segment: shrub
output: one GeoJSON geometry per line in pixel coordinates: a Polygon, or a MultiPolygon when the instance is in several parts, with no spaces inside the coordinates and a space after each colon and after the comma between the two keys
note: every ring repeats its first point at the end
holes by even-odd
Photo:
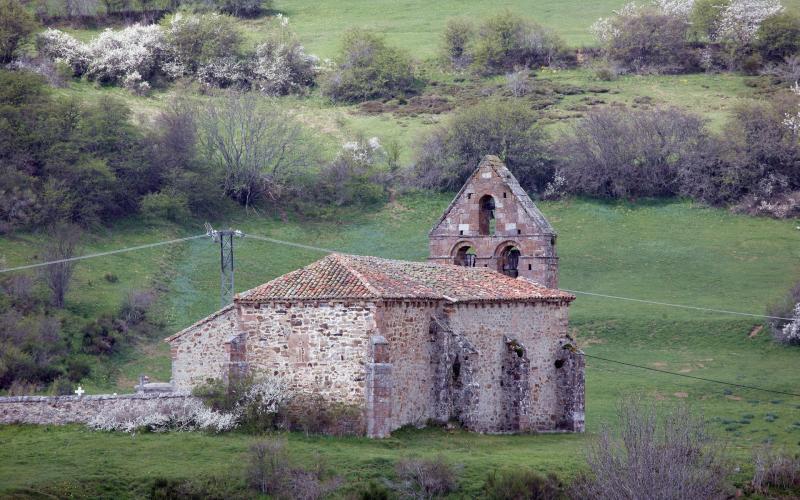
{"type": "Polygon", "coordinates": [[[531,92],[533,85],[532,79],[530,73],[528,70],[519,69],[510,73],[506,74],[506,87],[514,97],[522,97],[531,92]]]}
{"type": "Polygon", "coordinates": [[[472,56],[474,68],[481,73],[488,74],[504,73],[517,67],[530,68],[551,65],[564,52],[564,43],[557,35],[535,23],[522,19],[508,10],[489,18],[482,23],[478,29],[472,56]]]}
{"type": "Polygon", "coordinates": [[[245,377],[233,380],[228,384],[220,380],[210,380],[205,384],[195,388],[192,394],[198,397],[212,410],[235,415],[239,426],[244,430],[250,432],[261,432],[274,429],[279,425],[279,419],[286,414],[286,408],[292,396],[284,381],[278,378],[261,378],[245,377]]]}
{"type": "Polygon", "coordinates": [[[792,345],[800,345],[800,302],[795,305],[790,316],[792,320],[785,323],[782,328],[774,331],[774,338],[782,343],[792,345]]]}
{"type": "Polygon", "coordinates": [[[522,469],[502,472],[492,471],[487,477],[483,490],[483,497],[492,500],[558,500],[566,497],[563,486],[555,475],[550,474],[545,477],[533,471],[522,469]]]}
{"type": "Polygon", "coordinates": [[[545,134],[537,121],[537,115],[531,109],[508,102],[489,100],[475,106],[458,111],[417,144],[415,174],[417,183],[422,187],[444,190],[457,190],[473,172],[477,164],[484,155],[491,154],[500,156],[524,188],[540,193],[552,179],[553,165],[547,151],[545,134]]]}
{"type": "Polygon", "coordinates": [[[246,476],[247,482],[251,489],[263,494],[267,494],[275,498],[297,498],[315,500],[322,498],[330,494],[340,486],[341,480],[337,477],[330,477],[324,467],[320,463],[312,470],[293,466],[286,448],[286,441],[282,439],[270,439],[257,442],[250,446],[246,476]]]}
{"type": "Polygon", "coordinates": [[[66,378],[60,377],[53,381],[50,390],[52,394],[56,396],[69,395],[73,395],[73,382],[66,378]]]}
{"type": "Polygon", "coordinates": [[[316,73],[316,58],[305,54],[303,46],[293,38],[283,41],[277,38],[273,38],[259,45],[256,49],[253,73],[254,86],[263,93],[269,95],[284,95],[300,91],[314,84],[316,73]]]}
{"type": "Polygon", "coordinates": [[[691,29],[690,27],[691,38],[702,40],[716,40],[722,14],[730,3],[730,0],[696,0],[693,5],[690,15],[691,29]]]}
{"type": "Polygon", "coordinates": [[[795,309],[797,304],[800,304],[800,282],[798,282],[778,301],[769,305],[767,308],[766,315],[775,317],[768,320],[773,336],[776,340],[781,341],[783,334],[783,329],[793,321],[775,318],[794,318],[795,309]]]}
{"type": "Polygon", "coordinates": [[[765,19],[760,25],[756,33],[756,46],[765,60],[781,62],[786,58],[797,54],[800,50],[800,15],[788,12],[783,12],[765,19]]]}
{"type": "Polygon", "coordinates": [[[751,485],[755,492],[761,494],[769,494],[771,488],[792,491],[800,494],[800,456],[777,451],[768,445],[755,450],[754,459],[755,470],[751,485]]]}
{"type": "Polygon", "coordinates": [[[469,19],[461,18],[454,18],[447,21],[443,35],[443,48],[444,56],[454,68],[461,69],[470,65],[472,61],[470,50],[470,46],[475,34],[475,27],[469,19]]]}
{"type": "Polygon", "coordinates": [[[170,49],[173,61],[168,72],[175,78],[187,74],[194,74],[202,67],[224,57],[234,57],[239,54],[242,41],[242,36],[234,19],[229,16],[217,14],[193,15],[184,15],[179,13],[171,17],[168,22],[163,23],[165,34],[165,41],[170,49]]]}
{"type": "Polygon", "coordinates": [[[674,196],[679,190],[678,173],[683,169],[693,169],[706,147],[708,135],[701,117],[673,108],[649,110],[633,110],[625,108],[602,108],[591,111],[558,140],[557,147],[560,157],[558,172],[564,177],[567,188],[570,192],[605,198],[656,196],[674,196]]]}
{"type": "Polygon", "coordinates": [[[297,394],[287,405],[285,420],[285,426],[290,430],[301,431],[307,434],[320,434],[338,436],[359,436],[365,434],[365,424],[361,407],[341,402],[330,402],[318,393],[310,394],[297,394]]]}
{"type": "Polygon", "coordinates": [[[213,432],[223,432],[233,429],[236,425],[236,415],[219,412],[206,408],[199,400],[192,398],[160,398],[147,400],[133,399],[119,401],[115,404],[103,408],[92,417],[87,424],[90,429],[104,431],[115,431],[133,433],[141,430],[152,432],[205,430],[213,432]]]}
{"type": "Polygon", "coordinates": [[[664,410],[660,418],[656,407],[633,397],[621,402],[618,410],[619,430],[615,432],[606,426],[588,452],[589,474],[578,479],[572,487],[571,495],[580,498],[638,498],[661,499],[686,498],[727,498],[727,481],[730,471],[724,458],[722,445],[713,440],[706,431],[704,420],[683,407],[664,410]]]}
{"type": "Polygon", "coordinates": [[[124,332],[124,327],[121,323],[111,316],[105,315],[87,324],[82,330],[82,347],[84,352],[95,355],[110,354],[117,351],[125,339],[124,332]]]}
{"type": "Polygon", "coordinates": [[[443,457],[438,457],[434,459],[408,459],[402,460],[396,464],[395,471],[398,481],[395,488],[402,494],[410,498],[432,498],[447,495],[457,490],[458,486],[455,468],[445,461],[443,457]]]}
{"type": "Polygon", "coordinates": [[[398,49],[388,46],[382,37],[362,30],[351,30],[345,34],[340,55],[337,61],[337,67],[328,74],[322,88],[323,93],[334,101],[353,102],[382,98],[397,97],[414,91],[416,82],[415,72],[410,56],[398,49]]]}
{"type": "Polygon", "coordinates": [[[90,55],[88,47],[70,35],[59,30],[49,28],[37,36],[36,43],[39,54],[65,64],[71,68],[74,76],[81,76],[87,71],[90,61],[90,55]]]}
{"type": "Polygon", "coordinates": [[[669,13],[656,8],[642,8],[629,5],[621,10],[615,17],[602,21],[606,24],[595,25],[596,34],[605,45],[606,56],[609,60],[632,71],[641,73],[650,72],[673,73],[693,69],[698,65],[689,48],[687,38],[689,23],[685,16],[669,13]]]}
{"type": "Polygon", "coordinates": [[[91,374],[91,367],[84,361],[72,358],[67,361],[65,369],[67,379],[71,382],[78,382],[91,374]]]}
{"type": "Polygon", "coordinates": [[[273,4],[272,0],[191,0],[187,3],[202,11],[217,11],[239,17],[254,17],[268,10],[272,9],[273,4]]]}
{"type": "Polygon", "coordinates": [[[332,203],[339,206],[359,204],[368,205],[386,200],[386,190],[383,184],[383,174],[390,173],[380,168],[386,163],[386,153],[376,138],[366,140],[362,138],[344,144],[337,157],[320,172],[317,188],[317,199],[323,203],[332,203]]]}
{"type": "Polygon", "coordinates": [[[121,30],[106,29],[88,45],[90,61],[86,74],[89,79],[93,79],[105,83],[116,83],[137,72],[142,80],[149,81],[160,68],[165,57],[167,48],[161,28],[156,25],[143,26],[136,24],[121,30]]]}
{"type": "Polygon", "coordinates": [[[0,0],[0,65],[6,64],[12,61],[19,43],[23,40],[35,30],[37,25],[33,17],[25,7],[17,0],[0,0]]]}
{"type": "Polygon", "coordinates": [[[764,20],[781,12],[783,8],[779,0],[730,0],[722,10],[716,32],[717,39],[732,43],[734,47],[744,47],[753,42],[758,32],[759,27],[764,20]]]}
{"type": "Polygon", "coordinates": [[[145,195],[142,199],[140,207],[141,213],[148,218],[158,220],[167,220],[175,222],[180,222],[186,220],[190,215],[187,196],[183,193],[169,192],[158,192],[145,195]]]}

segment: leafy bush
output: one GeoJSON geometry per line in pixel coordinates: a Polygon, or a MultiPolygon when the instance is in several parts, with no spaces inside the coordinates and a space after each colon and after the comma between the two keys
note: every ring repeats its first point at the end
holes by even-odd
{"type": "Polygon", "coordinates": [[[530,68],[551,65],[560,57],[564,55],[564,43],[556,34],[531,21],[525,20],[509,11],[487,18],[478,29],[472,52],[473,65],[478,72],[485,74],[498,74],[507,72],[517,67],[530,68]]]}
{"type": "Polygon", "coordinates": [[[784,341],[783,332],[787,325],[792,324],[794,321],[776,318],[795,318],[795,312],[797,304],[800,304],[800,282],[798,282],[778,301],[769,305],[767,308],[766,314],[775,318],[769,319],[769,325],[774,338],[780,342],[784,341]]]}
{"type": "Polygon", "coordinates": [[[334,101],[353,102],[401,96],[414,91],[416,86],[415,72],[410,56],[399,49],[388,46],[382,37],[362,30],[351,30],[344,35],[342,46],[336,67],[327,75],[322,87],[323,93],[334,101]]]}
{"type": "Polygon", "coordinates": [[[470,50],[470,46],[475,34],[475,27],[470,20],[463,18],[454,18],[448,20],[445,26],[442,38],[444,56],[449,63],[457,69],[462,69],[470,65],[472,61],[470,50]]]}
{"type": "Polygon", "coordinates": [[[159,220],[167,220],[175,222],[184,221],[189,217],[190,213],[187,196],[182,193],[170,192],[163,192],[153,193],[143,196],[141,203],[141,213],[147,218],[159,220]]]}
{"type": "Polygon", "coordinates": [[[17,0],[0,0],[0,66],[9,63],[13,60],[17,48],[20,43],[37,28],[37,24],[27,9],[17,0]]]}
{"type": "Polygon", "coordinates": [[[385,185],[389,184],[390,179],[384,177],[391,173],[382,168],[387,162],[387,154],[376,138],[366,140],[362,138],[355,141],[345,143],[336,158],[321,171],[317,185],[317,199],[323,203],[332,203],[339,206],[356,204],[369,205],[386,200],[386,192],[385,185]]]}
{"type": "Polygon", "coordinates": [[[150,81],[161,66],[167,54],[167,48],[162,31],[159,26],[155,25],[144,26],[136,24],[121,30],[106,29],[88,44],[88,53],[90,61],[86,74],[89,79],[111,84],[121,82],[127,77],[137,72],[141,80],[150,81]]]}
{"type": "Polygon", "coordinates": [[[760,25],[756,33],[756,46],[765,60],[781,62],[787,58],[800,52],[800,15],[792,12],[784,12],[765,19],[760,25]]]}
{"type": "Polygon", "coordinates": [[[229,16],[217,14],[193,15],[185,15],[180,13],[171,17],[168,22],[163,23],[165,34],[165,41],[169,46],[173,60],[167,72],[173,77],[178,77],[187,74],[194,74],[202,67],[220,58],[238,55],[241,49],[242,35],[236,24],[235,20],[229,16]]]}
{"type": "Polygon", "coordinates": [[[186,3],[201,11],[215,11],[224,13],[239,17],[254,17],[268,10],[272,9],[273,4],[272,0],[190,0],[186,3]]]}
{"type": "Polygon", "coordinates": [[[36,43],[39,54],[65,64],[71,68],[74,76],[81,76],[87,71],[90,61],[90,55],[88,47],[70,35],[62,31],[53,28],[49,28],[37,36],[36,43]]]}
{"type": "Polygon", "coordinates": [[[566,497],[563,486],[555,475],[550,474],[545,477],[531,470],[522,469],[502,472],[492,471],[487,477],[483,490],[483,497],[492,500],[558,500],[566,497]]]}
{"type": "Polygon", "coordinates": [[[605,198],[656,196],[673,196],[680,190],[679,171],[693,170],[707,148],[708,134],[700,117],[674,108],[647,110],[635,110],[624,108],[603,108],[591,111],[558,140],[557,149],[560,156],[558,171],[564,178],[569,192],[605,198]]]}
{"type": "Polygon", "coordinates": [[[632,71],[640,73],[655,72],[672,73],[695,69],[697,62],[687,42],[689,23],[685,16],[668,12],[654,7],[639,7],[634,4],[630,4],[618,12],[613,18],[599,20],[594,26],[595,34],[604,45],[607,58],[612,62],[632,71]]]}
{"type": "Polygon", "coordinates": [[[396,464],[395,471],[398,481],[394,487],[403,495],[410,498],[433,498],[447,495],[457,490],[458,485],[456,469],[441,457],[433,459],[403,459],[396,464]]]}
{"type": "Polygon", "coordinates": [[[730,3],[730,0],[696,0],[693,5],[690,15],[691,28],[690,29],[691,37],[701,41],[714,40],[718,39],[717,32],[719,30],[722,14],[730,3]]]}
{"type": "Polygon", "coordinates": [[[475,106],[458,111],[417,144],[415,174],[417,183],[422,187],[444,190],[456,190],[461,187],[483,156],[488,154],[499,155],[524,188],[540,193],[552,179],[553,165],[547,152],[546,135],[538,123],[536,112],[510,102],[489,100],[475,106]]]}
{"type": "Polygon", "coordinates": [[[619,429],[616,433],[608,427],[603,428],[597,441],[590,446],[588,457],[590,474],[579,478],[572,486],[571,495],[577,498],[638,498],[661,499],[686,498],[726,498],[728,493],[727,479],[730,473],[721,444],[711,438],[706,429],[704,420],[688,411],[686,407],[667,409],[660,415],[655,406],[632,397],[620,402],[618,411],[619,429]]]}

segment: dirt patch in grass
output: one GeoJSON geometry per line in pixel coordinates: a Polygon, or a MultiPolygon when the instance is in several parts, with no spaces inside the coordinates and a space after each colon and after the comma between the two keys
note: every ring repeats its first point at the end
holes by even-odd
{"type": "Polygon", "coordinates": [[[763,329],[763,325],[755,325],[750,331],[748,335],[749,338],[755,338],[763,329]]]}
{"type": "Polygon", "coordinates": [[[677,392],[673,394],[673,395],[678,398],[688,398],[688,393],[686,392],[677,392]]]}

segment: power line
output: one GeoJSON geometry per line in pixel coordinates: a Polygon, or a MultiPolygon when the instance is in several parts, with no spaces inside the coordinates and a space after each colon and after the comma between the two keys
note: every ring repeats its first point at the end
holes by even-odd
{"type": "Polygon", "coordinates": [[[335,250],[328,249],[314,246],[297,243],[266,237],[249,234],[247,236],[248,239],[253,239],[300,248],[325,253],[342,253],[335,250]]]}
{"type": "Polygon", "coordinates": [[[654,368],[621,361],[606,358],[588,354],[582,352],[576,351],[585,357],[637,368],[661,373],[671,375],[714,383],[735,387],[783,395],[795,397],[800,397],[800,394],[787,392],[735,383],[701,377],[654,368]]]}
{"type": "MultiPolygon", "coordinates": [[[[576,294],[606,298],[629,301],[647,304],[677,308],[681,308],[700,311],[767,319],[774,319],[788,321],[793,321],[793,318],[741,312],[680,304],[669,303],[644,299],[617,296],[584,291],[564,289],[564,291],[576,294]]],[[[325,253],[338,253],[334,250],[270,238],[260,236],[248,235],[248,238],[253,239],[302,248],[325,253]]]]}
{"type": "Polygon", "coordinates": [[[734,311],[677,304],[641,299],[602,294],[593,292],[580,291],[576,290],[562,289],[570,293],[607,298],[629,301],[648,304],[687,309],[696,310],[706,312],[711,312],[759,318],[773,319],[793,321],[794,318],[740,312],[734,311]]]}
{"type": "Polygon", "coordinates": [[[98,257],[111,255],[138,250],[178,243],[205,237],[207,235],[203,234],[188,237],[129,247],[115,250],[62,259],[40,263],[26,265],[10,268],[0,269],[0,274],[5,273],[30,269],[52,265],[83,260],[98,257]]]}

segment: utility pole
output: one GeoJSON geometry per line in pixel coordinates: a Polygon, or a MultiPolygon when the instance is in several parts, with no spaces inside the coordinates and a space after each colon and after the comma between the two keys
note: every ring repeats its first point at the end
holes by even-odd
{"type": "Polygon", "coordinates": [[[230,229],[224,230],[214,230],[210,224],[205,224],[207,234],[215,242],[219,242],[220,250],[220,258],[221,284],[220,289],[221,307],[225,307],[232,302],[234,293],[234,246],[233,241],[234,237],[245,237],[242,231],[230,229]]]}

